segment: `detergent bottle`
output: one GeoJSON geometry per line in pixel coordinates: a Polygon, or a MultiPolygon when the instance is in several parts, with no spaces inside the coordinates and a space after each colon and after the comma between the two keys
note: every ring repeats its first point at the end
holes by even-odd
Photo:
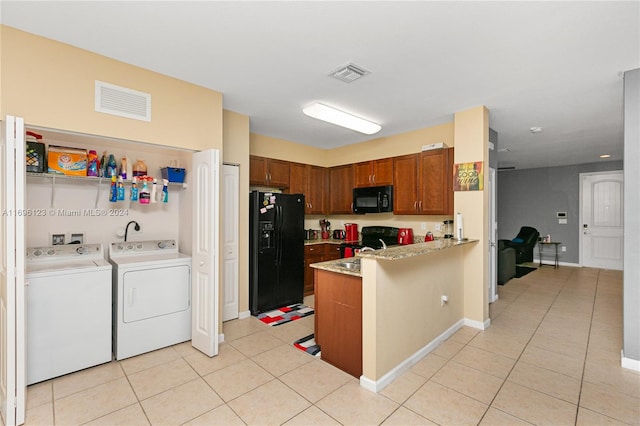
{"type": "Polygon", "coordinates": [[[150,202],[150,195],[148,186],[147,182],[149,178],[143,177],[141,179],[140,177],[142,184],[142,188],[140,189],[139,198],[139,202],[142,204],[149,204],[150,202]]]}
{"type": "Polygon", "coordinates": [[[131,201],[138,201],[138,194],[137,181],[137,177],[133,177],[131,191],[131,195],[130,197],[131,201]]]}

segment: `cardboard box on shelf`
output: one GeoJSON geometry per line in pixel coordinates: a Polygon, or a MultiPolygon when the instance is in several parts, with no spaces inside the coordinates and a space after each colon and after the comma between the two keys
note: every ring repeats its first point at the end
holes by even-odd
{"type": "Polygon", "coordinates": [[[72,148],[60,146],[50,145],[48,151],[48,172],[50,173],[74,176],[86,176],[87,172],[87,151],[83,149],[72,148]]]}

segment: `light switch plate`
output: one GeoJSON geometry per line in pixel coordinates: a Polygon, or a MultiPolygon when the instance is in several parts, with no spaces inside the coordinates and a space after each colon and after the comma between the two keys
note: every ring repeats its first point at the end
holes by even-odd
{"type": "Polygon", "coordinates": [[[558,219],[558,223],[561,224],[567,224],[567,219],[558,219]]]}

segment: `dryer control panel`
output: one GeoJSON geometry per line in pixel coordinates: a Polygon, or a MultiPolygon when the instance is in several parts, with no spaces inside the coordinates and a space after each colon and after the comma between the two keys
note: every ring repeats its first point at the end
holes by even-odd
{"type": "Polygon", "coordinates": [[[117,256],[137,255],[146,254],[151,254],[161,252],[165,253],[168,252],[178,252],[178,246],[176,240],[152,240],[148,241],[120,242],[110,243],[109,251],[110,257],[117,256]]]}

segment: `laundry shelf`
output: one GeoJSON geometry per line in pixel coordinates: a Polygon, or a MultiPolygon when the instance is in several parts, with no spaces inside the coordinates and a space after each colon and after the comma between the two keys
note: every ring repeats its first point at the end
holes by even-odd
{"type": "MultiPolygon", "coordinates": [[[[57,181],[68,182],[78,182],[96,184],[98,187],[95,203],[95,207],[97,208],[100,198],[101,192],[101,188],[104,184],[111,185],[111,177],[74,176],[64,175],[49,173],[45,173],[27,172],[27,178],[51,179],[51,202],[50,207],[55,207],[55,186],[57,181]]],[[[187,188],[187,183],[169,182],[168,186],[172,187],[187,188]]],[[[160,189],[162,188],[162,179],[155,178],[158,180],[160,189]]],[[[131,185],[132,180],[125,180],[124,184],[131,185]]],[[[137,185],[141,186],[140,181],[137,185]]]]}

